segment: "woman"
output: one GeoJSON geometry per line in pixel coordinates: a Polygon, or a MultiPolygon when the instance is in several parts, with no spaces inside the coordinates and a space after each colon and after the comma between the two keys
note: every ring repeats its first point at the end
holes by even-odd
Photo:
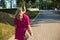
{"type": "Polygon", "coordinates": [[[31,37],[32,35],[32,30],[31,30],[29,18],[26,14],[26,8],[25,10],[24,6],[21,6],[20,8],[19,6],[14,19],[15,28],[16,26],[15,33],[15,39],[20,40],[27,40],[27,37],[26,39],[25,35],[27,29],[31,37]]]}

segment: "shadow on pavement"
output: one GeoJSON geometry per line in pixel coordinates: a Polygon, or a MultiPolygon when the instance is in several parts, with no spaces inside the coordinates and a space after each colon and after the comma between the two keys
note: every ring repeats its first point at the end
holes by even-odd
{"type": "Polygon", "coordinates": [[[39,14],[35,20],[30,24],[34,25],[33,24],[45,23],[60,23],[60,15],[54,14],[39,14]]]}

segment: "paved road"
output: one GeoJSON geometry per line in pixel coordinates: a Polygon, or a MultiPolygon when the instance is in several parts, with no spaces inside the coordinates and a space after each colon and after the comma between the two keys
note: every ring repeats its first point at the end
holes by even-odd
{"type": "MultiPolygon", "coordinates": [[[[35,18],[36,19],[31,22],[33,32],[33,36],[29,39],[27,40],[60,40],[60,15],[56,14],[52,9],[52,11],[50,10],[42,10],[44,11],[40,11],[39,15],[35,18]]],[[[13,40],[14,36],[10,39],[13,40]]]]}
{"type": "Polygon", "coordinates": [[[56,23],[56,22],[60,23],[60,15],[58,15],[55,11],[51,10],[43,10],[41,11],[40,12],[38,16],[37,16],[35,21],[32,22],[32,24],[44,22],[43,23],[45,22],[46,23],[56,23]]]}
{"type": "Polygon", "coordinates": [[[33,31],[33,35],[34,34],[32,38],[28,39],[31,40],[60,40],[60,15],[56,14],[56,12],[52,10],[43,10],[45,11],[40,11],[40,14],[36,17],[36,21],[35,19],[32,23],[33,28],[32,26],[33,31]]]}

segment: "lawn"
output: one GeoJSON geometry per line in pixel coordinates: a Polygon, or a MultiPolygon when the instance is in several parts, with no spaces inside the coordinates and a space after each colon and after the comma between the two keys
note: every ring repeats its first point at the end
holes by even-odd
{"type": "Polygon", "coordinates": [[[0,40],[6,40],[13,35],[15,30],[14,31],[15,27],[13,25],[13,15],[12,14],[8,14],[4,12],[0,12],[0,40]]]}
{"type": "MultiPolygon", "coordinates": [[[[15,32],[15,28],[13,23],[14,15],[10,13],[2,12],[0,10],[0,40],[8,40],[15,32]]],[[[39,13],[37,12],[33,12],[27,11],[27,15],[31,18],[29,19],[33,19],[35,17],[37,17],[35,16],[39,13]]]]}
{"type": "Polygon", "coordinates": [[[8,24],[0,23],[0,31],[1,29],[0,36],[0,40],[6,40],[14,34],[14,29],[16,29],[12,26],[8,24]]]}

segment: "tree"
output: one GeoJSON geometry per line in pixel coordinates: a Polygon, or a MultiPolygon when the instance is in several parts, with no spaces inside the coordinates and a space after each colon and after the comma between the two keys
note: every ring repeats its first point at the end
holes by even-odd
{"type": "Polygon", "coordinates": [[[27,3],[31,0],[23,0],[27,3]]]}
{"type": "Polygon", "coordinates": [[[4,9],[6,7],[5,2],[5,0],[2,0],[2,5],[4,9]]]}
{"type": "Polygon", "coordinates": [[[60,10],[60,0],[56,0],[58,10],[59,8],[60,10]]]}
{"type": "Polygon", "coordinates": [[[57,0],[55,1],[60,3],[60,0],[57,0]]]}
{"type": "Polygon", "coordinates": [[[31,3],[35,3],[36,0],[31,0],[31,3]]]}
{"type": "Polygon", "coordinates": [[[17,2],[17,6],[22,5],[24,5],[24,0],[16,0],[17,2]]]}

